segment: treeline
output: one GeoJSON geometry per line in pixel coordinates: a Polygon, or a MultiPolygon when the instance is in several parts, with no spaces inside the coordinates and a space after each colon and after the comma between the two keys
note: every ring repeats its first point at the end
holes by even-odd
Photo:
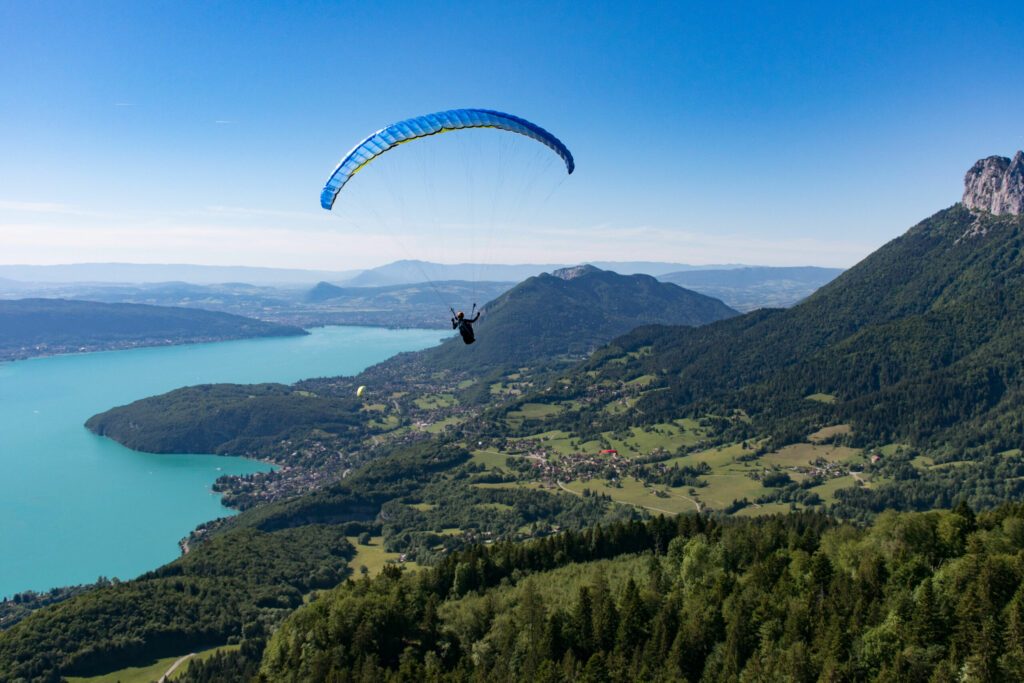
{"type": "Polygon", "coordinates": [[[308,526],[268,533],[252,529],[238,529],[215,538],[177,560],[132,581],[116,582],[75,596],[51,607],[40,609],[0,635],[0,680],[55,681],[62,675],[95,675],[126,666],[263,634],[303,601],[303,596],[313,590],[334,586],[348,573],[347,562],[355,555],[342,527],[308,526]]]}
{"type": "Polygon", "coordinates": [[[951,508],[959,501],[965,501],[976,509],[990,509],[1009,501],[1024,500],[1024,459],[1019,451],[981,456],[969,461],[950,460],[935,467],[917,468],[911,462],[918,452],[913,451],[884,458],[873,469],[873,473],[885,480],[884,484],[872,487],[852,487],[836,491],[837,503],[829,508],[834,514],[849,519],[866,521],[885,510],[923,511],[938,508],[951,508]]]}
{"type": "Polygon", "coordinates": [[[394,569],[373,580],[350,581],[293,614],[271,638],[262,659],[260,681],[775,681],[1003,681],[1024,679],[1024,506],[1012,505],[976,516],[964,505],[951,512],[884,513],[867,529],[835,524],[824,516],[806,513],[753,520],[715,520],[694,516],[624,523],[524,544],[504,544],[468,550],[411,576],[394,569]]]}

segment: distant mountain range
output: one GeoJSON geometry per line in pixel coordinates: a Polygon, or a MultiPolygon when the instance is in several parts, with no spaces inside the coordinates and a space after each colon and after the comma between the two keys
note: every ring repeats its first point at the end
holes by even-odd
{"type": "MultiPolygon", "coordinates": [[[[352,287],[399,285],[423,282],[427,280],[440,281],[462,280],[467,281],[486,280],[518,283],[530,277],[576,264],[522,264],[516,265],[494,264],[442,264],[416,260],[403,260],[367,270],[345,282],[334,281],[352,287]]],[[[674,272],[711,269],[720,270],[743,267],[739,265],[720,265],[698,266],[677,263],[659,262],[626,262],[596,261],[589,263],[598,268],[622,274],[644,274],[656,276],[674,272]]]]}
{"type": "Polygon", "coordinates": [[[198,284],[245,283],[261,285],[293,286],[310,285],[320,280],[341,281],[354,277],[363,271],[357,270],[332,271],[235,266],[215,266],[183,264],[85,263],[61,265],[0,265],[0,285],[3,278],[24,283],[115,283],[128,284],[170,282],[174,281],[198,284]]]}
{"type": "MultiPolygon", "coordinates": [[[[528,277],[559,268],[534,265],[506,266],[457,265],[453,266],[406,261],[363,272],[339,285],[316,277],[341,278],[345,273],[333,272],[191,266],[157,266],[113,264],[110,271],[102,263],[62,267],[0,266],[27,278],[38,278],[32,282],[0,277],[0,299],[38,297],[185,307],[219,311],[299,326],[341,324],[422,327],[442,326],[448,307],[467,307],[475,301],[483,305],[528,277]],[[230,278],[251,278],[252,282],[226,281],[230,278]],[[177,275],[175,280],[158,279],[177,275]],[[446,279],[451,275],[467,279],[446,279]],[[85,282],[78,278],[97,278],[85,282]]],[[[738,311],[793,305],[842,271],[838,269],[808,267],[800,268],[753,267],[743,266],[699,267],[670,263],[632,262],[591,264],[623,274],[644,272],[720,300],[738,311]]]]}
{"type": "Polygon", "coordinates": [[[19,300],[0,300],[0,361],[50,354],[156,345],[202,342],[255,337],[303,335],[307,333],[303,329],[212,311],[130,304],[113,304],[53,299],[23,299],[19,300]]]}
{"type": "Polygon", "coordinates": [[[680,271],[658,276],[659,280],[676,284],[719,299],[735,309],[745,312],[759,308],[784,308],[794,305],[841,274],[844,269],[815,267],[744,267],[736,268],[680,271]]]}
{"type": "MultiPolygon", "coordinates": [[[[350,286],[383,286],[421,283],[427,280],[442,281],[501,281],[517,283],[528,277],[574,264],[442,264],[412,260],[403,260],[369,269],[321,270],[182,264],[90,263],[58,265],[0,265],[0,286],[20,286],[25,283],[44,284],[90,283],[131,284],[177,282],[201,285],[240,283],[263,286],[311,286],[321,281],[350,286]]],[[[700,266],[662,262],[592,262],[595,266],[624,274],[643,273],[656,276],[677,271],[738,268],[742,265],[720,265],[700,266]]]]}

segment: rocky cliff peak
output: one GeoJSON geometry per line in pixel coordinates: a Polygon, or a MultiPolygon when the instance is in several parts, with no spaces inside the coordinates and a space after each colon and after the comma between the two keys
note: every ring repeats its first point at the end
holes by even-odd
{"type": "Polygon", "coordinates": [[[976,162],[966,174],[963,204],[970,209],[988,212],[994,215],[1021,215],[1024,211],[1024,152],[1018,151],[1012,160],[1002,156],[991,156],[976,162]]]}
{"type": "Polygon", "coordinates": [[[555,270],[552,273],[553,276],[565,280],[572,280],[589,273],[601,270],[589,264],[584,264],[555,270]]]}

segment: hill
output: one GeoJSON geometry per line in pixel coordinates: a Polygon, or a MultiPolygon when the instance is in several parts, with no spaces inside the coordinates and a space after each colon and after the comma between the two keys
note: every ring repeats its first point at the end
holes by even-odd
{"type": "Polygon", "coordinates": [[[659,280],[676,284],[721,300],[729,306],[744,312],[760,308],[782,308],[794,305],[842,273],[842,268],[808,267],[743,267],[726,269],[681,271],[658,276],[659,280]]]}
{"type": "Polygon", "coordinates": [[[230,314],[201,310],[131,304],[114,304],[56,299],[21,299],[17,300],[0,300],[0,360],[22,358],[38,355],[164,344],[191,343],[268,336],[286,336],[307,334],[300,328],[281,325],[230,314]]]}
{"type": "Polygon", "coordinates": [[[644,275],[625,276],[591,266],[577,266],[529,278],[487,305],[476,329],[479,342],[467,347],[457,337],[423,353],[424,362],[438,366],[482,369],[544,364],[551,361],[579,358],[613,338],[640,325],[659,323],[696,326],[734,316],[736,312],[717,300],[644,275]]]}

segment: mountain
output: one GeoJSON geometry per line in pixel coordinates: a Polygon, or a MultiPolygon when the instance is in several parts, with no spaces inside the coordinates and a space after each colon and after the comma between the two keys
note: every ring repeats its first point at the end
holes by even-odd
{"type": "Polygon", "coordinates": [[[17,300],[0,300],[0,359],[14,359],[37,355],[176,343],[188,343],[268,336],[286,336],[307,334],[302,328],[280,325],[234,315],[209,311],[133,304],[115,304],[55,299],[21,299],[17,300]]]}
{"type": "Polygon", "coordinates": [[[679,271],[657,276],[659,280],[676,284],[688,289],[717,298],[733,308],[744,312],[761,308],[782,308],[792,306],[835,278],[844,270],[836,268],[806,267],[744,267],[735,268],[679,271]]]}
{"type": "MultiPolygon", "coordinates": [[[[588,369],[616,375],[662,374],[666,390],[646,396],[636,406],[646,415],[678,413],[696,405],[738,406],[776,425],[798,412],[804,396],[819,394],[835,398],[829,409],[838,421],[850,422],[856,441],[867,444],[908,443],[951,452],[976,449],[995,453],[1021,446],[1020,415],[1024,409],[1024,242],[1024,217],[1009,210],[999,214],[958,204],[933,215],[884,246],[792,309],[757,312],[701,328],[645,328],[629,334],[593,359],[588,369]],[[651,351],[642,357],[628,354],[642,348],[651,351]]],[[[973,192],[969,173],[966,194],[973,192]]]]}
{"type": "MultiPolygon", "coordinates": [[[[348,287],[382,286],[419,283],[430,280],[437,281],[453,280],[474,281],[479,280],[521,282],[527,278],[568,266],[568,264],[521,264],[517,265],[495,264],[443,264],[414,260],[403,260],[367,270],[342,283],[348,287]]],[[[657,276],[672,272],[711,269],[727,269],[740,266],[719,265],[701,266],[662,262],[608,262],[592,262],[595,267],[625,274],[645,274],[657,276]]]]}
{"type": "Polygon", "coordinates": [[[215,284],[233,282],[270,285],[309,285],[324,280],[343,280],[356,276],[360,270],[331,271],[235,266],[214,266],[186,264],[85,263],[60,265],[0,265],[0,277],[26,282],[41,283],[101,282],[106,283],[145,283],[178,281],[196,284],[215,284]]]}
{"type": "Polygon", "coordinates": [[[736,315],[735,311],[717,300],[644,275],[626,276],[587,265],[563,269],[529,278],[487,305],[476,327],[478,342],[468,347],[457,337],[423,353],[424,362],[448,367],[497,368],[527,364],[536,365],[556,359],[579,358],[605,342],[637,326],[655,323],[697,326],[736,315]]]}
{"type": "MultiPolygon", "coordinates": [[[[389,445],[376,434],[361,446],[370,461],[324,484],[196,530],[186,556],[135,580],[103,586],[34,612],[0,635],[0,671],[15,679],[97,674],[242,640],[184,672],[190,681],[233,680],[240,670],[281,681],[330,678],[465,680],[706,680],[1021,680],[1024,666],[1022,570],[1024,458],[1021,453],[1024,307],[1024,216],[957,204],[919,223],[792,309],[759,311],[698,327],[647,325],[614,340],[546,386],[528,372],[505,375],[516,387],[476,413],[455,394],[465,375],[428,369],[406,384],[368,369],[362,410],[379,425],[395,417],[389,445]],[[705,491],[725,460],[759,497],[743,513],[792,510],[797,500],[778,498],[780,477],[794,490],[839,487],[817,510],[750,520],[701,513],[639,520],[633,507],[610,504],[610,498],[668,512],[705,491]],[[764,462],[770,450],[812,425],[847,443],[888,446],[860,453],[841,477],[812,473],[804,456],[764,462]],[[645,450],[622,465],[689,478],[691,482],[641,481],[617,474],[615,448],[645,450]],[[557,470],[552,495],[534,477],[575,458],[587,479],[567,482],[557,470]],[[858,526],[839,522],[859,502],[864,510],[955,508],[921,513],[887,513],[858,526]],[[608,446],[577,431],[553,432],[551,421],[574,414],[608,446]],[[389,558],[378,576],[337,585],[341,573],[389,558]],[[430,566],[410,575],[400,565],[409,558],[430,566]]],[[[481,319],[480,338],[528,334],[540,321],[570,323],[615,275],[584,266],[533,278],[496,300],[490,333],[481,319]],[[553,307],[566,301],[584,308],[562,321],[553,307]]],[[[271,391],[274,397],[353,397],[354,378],[327,378],[271,391]]],[[[340,443],[280,443],[284,455],[338,454],[340,443]]],[[[289,474],[284,467],[266,478],[277,486],[289,474]]],[[[436,349],[409,357],[438,360],[436,349]]],[[[233,387],[236,404],[249,391],[233,387]]]]}

